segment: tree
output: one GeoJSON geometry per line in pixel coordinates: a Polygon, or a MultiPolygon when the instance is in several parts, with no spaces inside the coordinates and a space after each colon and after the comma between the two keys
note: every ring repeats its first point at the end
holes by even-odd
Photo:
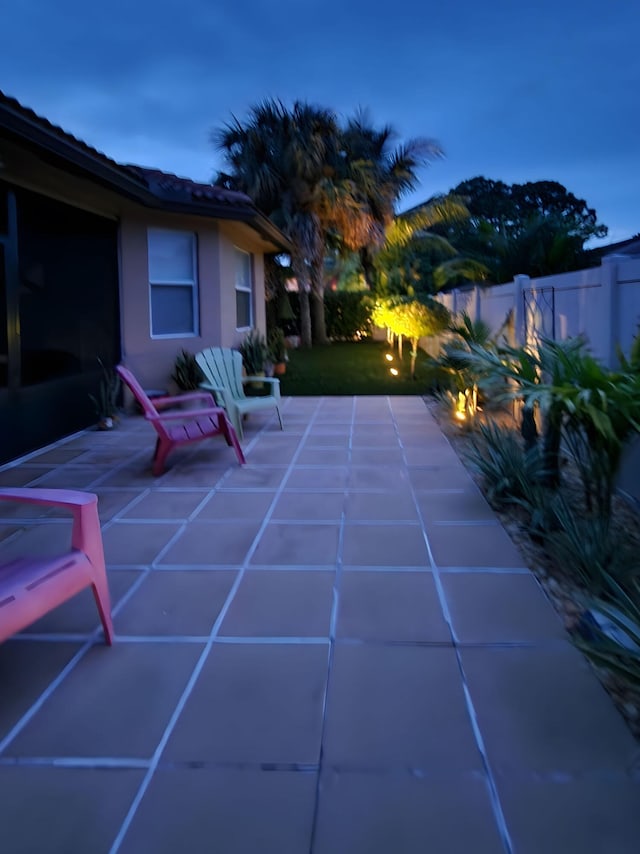
{"type": "Polygon", "coordinates": [[[372,312],[372,320],[377,326],[386,327],[389,333],[398,336],[400,355],[402,355],[402,337],[407,338],[411,343],[411,373],[414,377],[418,346],[420,338],[432,336],[444,331],[448,326],[450,319],[449,313],[445,306],[427,297],[423,301],[398,297],[394,297],[377,301],[372,312]]]}
{"type": "MultiPolygon", "coordinates": [[[[299,288],[301,318],[301,338],[303,346],[311,346],[311,319],[309,303],[313,272],[321,267],[324,254],[324,234],[319,214],[323,183],[327,176],[327,163],[335,159],[332,149],[338,137],[338,126],[334,112],[297,101],[290,110],[280,100],[268,100],[251,108],[244,123],[235,118],[213,135],[214,142],[224,153],[230,172],[218,174],[216,181],[224,186],[246,192],[259,208],[279,226],[292,244],[291,263],[299,288]]],[[[314,313],[317,339],[325,340],[323,304],[319,298],[320,306],[314,313]]]]}
{"type": "Polygon", "coordinates": [[[605,237],[608,230],[603,224],[598,223],[595,209],[589,208],[584,199],[579,199],[556,181],[542,181],[508,185],[503,182],[478,177],[461,183],[451,191],[466,199],[471,217],[469,223],[473,228],[481,221],[491,224],[496,232],[512,237],[528,229],[532,218],[544,219],[549,218],[563,224],[568,234],[574,235],[585,241],[593,237],[605,237]]]}
{"type": "Polygon", "coordinates": [[[415,188],[418,182],[417,172],[419,168],[443,153],[435,141],[424,138],[416,138],[395,146],[396,132],[388,125],[376,130],[366,112],[360,111],[341,128],[339,147],[330,184],[327,188],[323,217],[327,230],[343,253],[357,252],[367,286],[372,287],[375,277],[374,257],[384,244],[389,230],[394,222],[396,204],[404,193],[415,188]]]}
{"type": "MultiPolygon", "coordinates": [[[[460,183],[453,191],[466,199],[470,214],[468,221],[438,227],[438,231],[454,245],[461,255],[483,265],[487,271],[486,278],[495,282],[505,282],[518,273],[540,276],[577,269],[586,263],[584,244],[589,238],[606,236],[607,227],[597,222],[596,211],[557,182],[545,181],[508,185],[503,182],[479,177],[460,183]]],[[[448,275],[448,280],[455,284],[455,275],[448,275]]]]}

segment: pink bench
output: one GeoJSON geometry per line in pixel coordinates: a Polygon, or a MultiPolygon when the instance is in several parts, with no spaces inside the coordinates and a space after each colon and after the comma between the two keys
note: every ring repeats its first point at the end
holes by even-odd
{"type": "Polygon", "coordinates": [[[53,489],[25,488],[2,488],[0,492],[0,500],[62,508],[67,509],[73,516],[71,547],[67,553],[53,557],[21,557],[0,565],[0,643],[72,597],[86,587],[92,587],[104,631],[106,643],[111,645],[113,641],[113,629],[110,608],[110,601],[97,505],[97,496],[91,493],[53,489]]]}

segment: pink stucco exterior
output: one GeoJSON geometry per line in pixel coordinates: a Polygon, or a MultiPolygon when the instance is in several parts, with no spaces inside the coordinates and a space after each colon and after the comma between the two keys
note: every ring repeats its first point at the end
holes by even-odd
{"type": "Polygon", "coordinates": [[[265,326],[263,241],[251,229],[240,223],[144,210],[124,214],[120,227],[120,297],[123,359],[146,388],[167,389],[176,354],[183,348],[193,353],[210,346],[235,346],[240,343],[243,333],[236,330],[234,246],[252,254],[254,291],[253,298],[254,325],[264,332],[265,326]],[[197,257],[200,335],[156,339],[151,336],[147,238],[149,227],[193,231],[197,236],[197,257]]]}

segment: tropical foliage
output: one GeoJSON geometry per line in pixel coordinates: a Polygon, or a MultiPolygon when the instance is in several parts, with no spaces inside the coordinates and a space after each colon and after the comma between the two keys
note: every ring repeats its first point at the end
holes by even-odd
{"type": "Polygon", "coordinates": [[[225,155],[228,172],[218,174],[216,181],[221,185],[246,192],[288,237],[292,246],[291,264],[300,294],[300,329],[303,345],[310,346],[312,338],[318,343],[326,343],[323,265],[328,250],[340,256],[356,253],[366,282],[370,285],[373,277],[373,258],[383,244],[394,219],[395,204],[402,195],[416,186],[418,169],[442,153],[436,143],[426,139],[413,139],[401,145],[395,145],[395,133],[391,127],[375,128],[365,112],[360,112],[341,125],[333,111],[298,101],[290,108],[277,100],[269,100],[251,108],[245,122],[235,118],[214,136],[215,143],[225,155]],[[314,311],[310,309],[309,296],[314,302],[314,311]]]}
{"type": "MultiPolygon", "coordinates": [[[[465,200],[470,214],[466,221],[440,224],[436,229],[455,247],[462,259],[467,259],[478,264],[479,281],[506,282],[519,273],[535,276],[543,276],[580,268],[588,262],[583,246],[588,239],[606,236],[607,227],[598,222],[595,210],[569,192],[563,185],[553,181],[543,181],[509,185],[502,182],[479,177],[458,184],[451,192],[465,200]]],[[[465,266],[456,271],[455,259],[446,263],[441,274],[446,276],[445,284],[455,284],[465,278],[465,266]]]]}
{"type": "Polygon", "coordinates": [[[590,355],[581,339],[558,342],[543,339],[536,351],[501,346],[489,348],[474,341],[463,355],[476,371],[479,382],[498,380],[502,385],[501,400],[519,399],[542,424],[542,438],[527,445],[515,431],[488,423],[481,427],[469,453],[469,461],[482,477],[490,500],[498,507],[514,509],[561,576],[580,591],[581,616],[574,631],[574,642],[600,667],[622,679],[627,690],[640,692],[640,566],[637,559],[638,546],[613,510],[614,483],[625,444],[640,428],[640,346],[637,339],[628,359],[620,354],[621,370],[607,370],[590,355]]]}
{"type": "Polygon", "coordinates": [[[387,329],[388,340],[397,335],[399,343],[399,352],[402,353],[402,338],[408,339],[411,344],[411,372],[414,376],[419,342],[420,338],[433,336],[438,334],[446,329],[450,319],[448,310],[441,304],[427,297],[421,300],[402,297],[393,297],[377,300],[373,308],[372,318],[375,325],[387,329]]]}

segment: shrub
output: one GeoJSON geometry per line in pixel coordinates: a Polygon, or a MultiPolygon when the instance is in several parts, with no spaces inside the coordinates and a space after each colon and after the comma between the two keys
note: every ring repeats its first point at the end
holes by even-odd
{"type": "Polygon", "coordinates": [[[369,334],[371,326],[372,303],[371,299],[367,293],[350,291],[327,291],[324,298],[326,329],[328,337],[333,340],[339,340],[350,341],[369,334]]]}

